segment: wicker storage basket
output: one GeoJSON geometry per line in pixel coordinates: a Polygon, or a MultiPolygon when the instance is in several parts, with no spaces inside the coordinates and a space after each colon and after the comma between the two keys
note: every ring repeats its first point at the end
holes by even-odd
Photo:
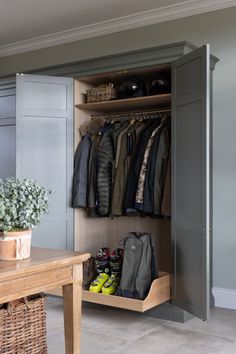
{"type": "Polygon", "coordinates": [[[109,84],[107,85],[101,85],[96,88],[86,90],[87,99],[87,103],[99,102],[104,101],[112,100],[117,98],[117,92],[114,88],[113,84],[109,84]]]}
{"type": "Polygon", "coordinates": [[[47,354],[46,324],[46,314],[45,307],[46,297],[39,294],[15,301],[11,303],[5,304],[0,308],[0,354],[47,354]]]}

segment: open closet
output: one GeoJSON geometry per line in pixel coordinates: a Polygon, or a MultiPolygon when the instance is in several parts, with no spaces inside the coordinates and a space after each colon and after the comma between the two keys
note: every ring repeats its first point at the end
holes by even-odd
{"type": "MultiPolygon", "coordinates": [[[[100,247],[108,247],[112,249],[119,247],[119,241],[131,231],[142,232],[147,232],[151,234],[157,254],[159,274],[158,278],[153,281],[148,295],[145,300],[140,300],[113,295],[109,296],[99,293],[95,293],[85,290],[83,292],[83,300],[143,312],[166,301],[170,300],[171,245],[171,225],[170,218],[165,218],[159,219],[148,216],[134,215],[128,216],[126,212],[117,214],[112,205],[106,217],[91,217],[87,215],[86,208],[82,209],[81,208],[75,209],[75,248],[84,251],[91,252],[93,256],[100,247]]],[[[92,119],[101,118],[108,122],[141,121],[145,119],[149,120],[157,118],[159,116],[168,114],[171,121],[171,92],[163,94],[150,95],[146,92],[138,97],[120,98],[97,102],[86,102],[87,97],[86,92],[102,84],[111,82],[116,87],[130,78],[135,78],[139,79],[141,83],[145,83],[145,87],[157,76],[162,73],[169,77],[171,76],[171,66],[167,64],[145,68],[131,69],[126,71],[114,72],[83,77],[78,78],[75,82],[75,104],[76,108],[75,129],[76,134],[75,139],[75,146],[77,146],[81,138],[79,131],[81,126],[92,119]]],[[[113,189],[113,202],[109,203],[114,205],[114,198],[118,197],[113,189]]],[[[126,196],[126,189],[124,186],[124,200],[126,196]]],[[[137,154],[142,153],[137,151],[137,154]]]]}
{"type": "Polygon", "coordinates": [[[44,70],[43,75],[17,75],[16,83],[16,176],[35,178],[44,185],[55,191],[50,213],[46,218],[36,234],[34,245],[57,248],[73,248],[77,251],[88,252],[94,255],[98,248],[103,247],[117,248],[121,239],[130,231],[138,231],[151,233],[157,254],[159,277],[153,281],[148,294],[144,300],[132,299],[113,295],[109,296],[83,291],[83,300],[95,303],[143,312],[170,300],[179,307],[206,321],[209,313],[211,288],[211,230],[212,226],[211,187],[211,112],[212,74],[217,58],[210,56],[209,45],[198,48],[185,42],[121,54],[68,65],[62,68],[44,70]],[[116,117],[127,115],[127,119],[142,119],[142,114],[168,114],[171,124],[171,216],[160,218],[149,216],[108,216],[100,218],[90,218],[82,208],[72,209],[73,156],[81,138],[79,128],[96,117],[104,117],[108,120],[116,117]],[[116,99],[99,102],[86,102],[86,91],[105,83],[118,83],[128,77],[136,77],[145,82],[151,82],[159,72],[168,74],[171,78],[172,87],[171,92],[163,94],[147,94],[139,97],[116,99]],[[66,78],[62,76],[71,76],[74,78],[66,78]]]}
{"type": "Polygon", "coordinates": [[[85,290],[83,294],[83,300],[96,303],[139,311],[145,311],[170,299],[179,305],[203,319],[207,317],[210,299],[210,257],[209,253],[210,243],[210,116],[210,60],[209,47],[205,46],[169,64],[155,65],[116,72],[110,72],[96,75],[80,76],[75,83],[75,104],[76,108],[75,129],[75,146],[80,142],[79,128],[81,124],[97,116],[115,117],[115,113],[122,116],[122,112],[129,113],[132,120],[132,113],[156,111],[163,112],[170,112],[171,118],[171,159],[172,163],[171,174],[171,217],[158,219],[147,216],[127,216],[100,218],[89,218],[84,210],[75,210],[75,246],[78,250],[90,252],[94,255],[97,249],[104,246],[112,248],[118,247],[120,239],[130,231],[150,232],[152,235],[157,253],[159,277],[153,281],[148,295],[144,301],[140,300],[100,294],[95,294],[85,290]],[[155,78],[158,72],[163,72],[171,76],[172,84],[172,92],[133,98],[118,99],[102,102],[86,102],[86,91],[101,84],[121,81],[126,77],[139,77],[145,82],[155,78]]]}

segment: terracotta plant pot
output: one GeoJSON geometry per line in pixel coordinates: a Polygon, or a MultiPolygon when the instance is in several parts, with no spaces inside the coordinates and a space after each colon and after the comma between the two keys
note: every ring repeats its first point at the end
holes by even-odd
{"type": "Polygon", "coordinates": [[[31,241],[32,231],[31,229],[29,230],[4,232],[4,234],[0,236],[0,260],[22,260],[30,257],[31,241]]]}

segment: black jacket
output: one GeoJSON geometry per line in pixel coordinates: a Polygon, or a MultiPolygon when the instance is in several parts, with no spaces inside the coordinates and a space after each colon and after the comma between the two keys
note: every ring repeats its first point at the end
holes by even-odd
{"type": "Polygon", "coordinates": [[[96,217],[98,216],[97,205],[97,170],[96,172],[97,166],[97,153],[98,147],[100,143],[101,137],[101,135],[97,134],[93,139],[90,150],[89,162],[88,167],[88,206],[87,210],[88,216],[92,217],[96,217]]]}
{"type": "MultiPolygon", "coordinates": [[[[143,204],[141,208],[143,212],[148,213],[153,213],[154,205],[154,193],[158,193],[159,195],[159,189],[158,191],[154,189],[155,180],[157,177],[155,174],[155,170],[156,164],[162,164],[162,156],[159,156],[158,151],[160,147],[160,139],[164,129],[167,125],[163,125],[160,129],[156,135],[154,139],[153,145],[152,145],[148,161],[144,186],[143,200],[143,204]],[[157,157],[158,159],[160,161],[157,161],[157,157]]],[[[160,182],[157,188],[161,188],[160,182]]]]}
{"type": "Polygon", "coordinates": [[[98,148],[97,157],[97,182],[98,204],[98,212],[100,216],[108,216],[110,211],[111,198],[112,192],[113,165],[115,155],[114,150],[113,131],[112,127],[109,127],[102,137],[98,148]]]}
{"type": "Polygon", "coordinates": [[[135,201],[136,193],[139,177],[140,171],[142,164],[146,147],[150,136],[155,128],[160,124],[161,118],[157,118],[148,122],[147,128],[140,137],[135,149],[132,159],[130,167],[129,175],[129,179],[127,185],[125,203],[125,209],[127,214],[131,214],[135,212],[135,201]]]}
{"type": "MultiPolygon", "coordinates": [[[[170,208],[170,184],[169,186],[170,179],[168,179],[166,185],[166,178],[168,165],[168,161],[170,148],[170,120],[163,130],[160,139],[159,147],[156,162],[155,171],[154,190],[153,213],[155,215],[164,215],[168,216],[170,215],[168,211],[170,208]],[[165,208],[161,207],[164,202],[165,208]],[[164,190],[166,189],[165,198],[164,195],[164,190]]],[[[167,177],[170,178],[170,175],[167,177]]]]}
{"type": "Polygon", "coordinates": [[[74,165],[73,188],[73,196],[72,205],[74,208],[79,207],[86,207],[87,203],[87,191],[88,169],[88,163],[89,155],[91,144],[91,138],[89,134],[86,134],[81,140],[78,146],[75,154],[74,165]]]}

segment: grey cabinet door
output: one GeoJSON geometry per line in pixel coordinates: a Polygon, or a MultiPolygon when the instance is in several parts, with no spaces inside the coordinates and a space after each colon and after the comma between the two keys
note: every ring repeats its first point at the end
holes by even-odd
{"type": "Polygon", "coordinates": [[[36,246],[63,249],[73,249],[73,210],[71,207],[71,194],[73,167],[73,79],[69,78],[31,75],[17,75],[16,80],[16,173],[17,177],[27,177],[35,180],[41,185],[53,191],[50,201],[49,213],[43,218],[43,222],[33,232],[33,245],[36,246]]]}
{"type": "Polygon", "coordinates": [[[200,318],[206,320],[209,314],[209,300],[210,296],[209,285],[209,171],[210,165],[209,156],[210,122],[209,118],[210,66],[210,59],[209,46],[207,45],[196,50],[175,61],[172,66],[173,93],[172,140],[172,240],[174,261],[172,279],[172,301],[182,308],[200,318]]]}
{"type": "Polygon", "coordinates": [[[5,179],[3,178],[10,177],[15,177],[16,171],[15,163],[16,157],[15,135],[16,127],[15,129],[16,105],[16,100],[15,85],[11,83],[0,83],[0,178],[5,179]]]}

